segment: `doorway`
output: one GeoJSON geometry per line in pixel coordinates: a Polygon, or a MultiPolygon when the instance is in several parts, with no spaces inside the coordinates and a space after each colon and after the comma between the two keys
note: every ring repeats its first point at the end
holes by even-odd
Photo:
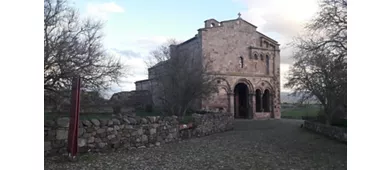
{"type": "Polygon", "coordinates": [[[239,83],[235,86],[234,91],[234,96],[235,100],[234,104],[235,112],[235,118],[249,118],[249,97],[248,99],[249,90],[247,85],[243,83],[239,83]]]}

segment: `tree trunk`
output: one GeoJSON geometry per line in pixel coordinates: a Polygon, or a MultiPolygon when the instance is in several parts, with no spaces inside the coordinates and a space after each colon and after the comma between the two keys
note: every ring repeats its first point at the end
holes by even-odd
{"type": "Polygon", "coordinates": [[[332,123],[332,110],[331,112],[332,109],[327,106],[327,108],[326,106],[324,110],[325,112],[325,119],[326,117],[325,124],[327,125],[331,125],[332,123]]]}

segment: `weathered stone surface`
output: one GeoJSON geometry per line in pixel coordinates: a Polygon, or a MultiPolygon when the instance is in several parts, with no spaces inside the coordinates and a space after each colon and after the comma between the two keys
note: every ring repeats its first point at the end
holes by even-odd
{"type": "Polygon", "coordinates": [[[88,127],[92,126],[92,124],[89,120],[85,120],[81,122],[83,123],[83,125],[88,127]]]}
{"type": "Polygon", "coordinates": [[[144,134],[143,133],[143,129],[141,128],[137,130],[137,134],[140,135],[144,134]]]}
{"type": "Polygon", "coordinates": [[[68,128],[69,126],[69,118],[67,117],[61,117],[63,118],[58,118],[57,121],[57,125],[60,127],[68,128]]]}
{"type": "Polygon", "coordinates": [[[141,118],[141,123],[143,124],[147,124],[148,122],[148,120],[144,118],[141,118]]]}
{"type": "Polygon", "coordinates": [[[106,119],[99,119],[100,121],[100,125],[103,126],[107,126],[108,122],[108,120],[106,119]]]}
{"type": "Polygon", "coordinates": [[[93,137],[89,137],[87,142],[90,143],[91,143],[95,142],[95,138],[93,137]]]}
{"type": "Polygon", "coordinates": [[[130,124],[130,122],[127,118],[123,118],[123,120],[126,124],[130,124]]]}
{"type": "Polygon", "coordinates": [[[113,133],[111,136],[110,134],[107,138],[110,140],[116,137],[113,133]]]}
{"type": "Polygon", "coordinates": [[[113,129],[115,128],[109,127],[107,128],[107,132],[111,132],[115,130],[113,129]]]}
{"type": "Polygon", "coordinates": [[[44,144],[44,151],[48,151],[52,149],[51,146],[51,142],[49,141],[45,141],[44,144]]]}
{"type": "Polygon", "coordinates": [[[148,118],[151,123],[155,123],[157,119],[155,116],[149,116],[148,118]]]}
{"type": "Polygon", "coordinates": [[[161,125],[155,123],[155,124],[152,125],[153,128],[157,128],[161,125]]]}
{"type": "MultiPolygon", "coordinates": [[[[111,127],[103,125],[99,119],[100,125],[99,127],[92,120],[88,121],[83,121],[84,127],[79,128],[79,133],[78,144],[80,147],[80,153],[87,152],[88,148],[95,152],[103,151],[101,147],[107,148],[107,144],[111,148],[122,147],[125,143],[131,147],[150,146],[158,146],[161,144],[155,142],[170,142],[178,140],[185,137],[183,131],[179,131],[178,126],[174,117],[166,117],[152,123],[155,120],[147,120],[149,123],[136,125],[124,124],[114,125],[114,121],[111,127]]],[[[220,114],[223,116],[217,115],[215,116],[199,115],[197,121],[193,124],[196,124],[196,128],[191,133],[198,133],[200,136],[224,131],[229,129],[227,125],[231,123],[228,114],[220,114]]],[[[45,153],[60,153],[59,150],[66,152],[68,132],[66,128],[45,126],[45,153]]],[[[138,121],[142,122],[142,117],[137,117],[138,121]]],[[[127,118],[130,122],[135,119],[131,118],[127,118]]],[[[107,125],[109,124],[107,120],[107,125]]]]}
{"type": "Polygon", "coordinates": [[[347,142],[347,132],[346,128],[344,128],[333,126],[328,125],[314,122],[305,120],[307,121],[304,121],[304,128],[326,136],[337,140],[343,142],[347,142]]]}
{"type": "Polygon", "coordinates": [[[100,121],[97,119],[91,119],[92,124],[98,127],[99,125],[100,127],[100,121]]]}
{"type": "Polygon", "coordinates": [[[128,118],[129,121],[131,125],[136,125],[137,124],[137,120],[133,118],[128,118]]]}
{"type": "Polygon", "coordinates": [[[98,135],[99,134],[106,132],[106,129],[102,128],[101,128],[96,131],[98,135]]]}
{"type": "Polygon", "coordinates": [[[106,143],[99,142],[101,143],[98,143],[99,148],[104,148],[106,145],[106,143]]]}
{"type": "Polygon", "coordinates": [[[147,142],[148,140],[148,136],[144,135],[141,136],[141,141],[143,142],[147,142]]]}
{"type": "Polygon", "coordinates": [[[87,129],[86,127],[86,132],[91,133],[95,131],[96,130],[92,127],[88,127],[87,129]]]}
{"type": "Polygon", "coordinates": [[[110,126],[112,126],[114,124],[112,120],[108,120],[108,121],[107,125],[110,126]]]}
{"type": "Polygon", "coordinates": [[[52,139],[54,139],[56,135],[56,131],[52,130],[49,130],[47,133],[47,138],[51,140],[52,139]]]}
{"type": "MultiPolygon", "coordinates": [[[[276,118],[280,118],[280,51],[279,44],[274,40],[256,31],[256,27],[238,19],[236,20],[223,21],[222,26],[208,27],[199,30],[198,34],[185,43],[177,46],[170,46],[170,50],[174,55],[190,57],[195,64],[200,65],[205,61],[213,60],[210,65],[207,71],[220,74],[221,76],[217,77],[218,91],[207,98],[201,101],[202,104],[199,109],[203,109],[218,110],[234,112],[234,103],[228,101],[233,101],[233,96],[227,94],[233,93],[236,85],[240,83],[244,83],[250,94],[255,94],[255,90],[260,90],[262,95],[267,89],[272,95],[267,99],[272,100],[272,105],[262,106],[262,109],[256,111],[256,95],[250,95],[250,100],[245,101],[250,107],[250,111],[249,118],[257,119],[264,118],[270,118],[272,114],[276,118]]],[[[154,89],[152,80],[161,67],[149,68],[149,79],[136,83],[136,89],[141,90],[149,90],[154,89]]],[[[215,25],[222,23],[211,19],[206,21],[209,26],[212,22],[215,25]]],[[[154,99],[159,96],[153,96],[154,99]]]]}
{"type": "Polygon", "coordinates": [[[51,127],[56,125],[55,121],[51,120],[45,120],[44,124],[46,125],[44,126],[51,127]]]}
{"type": "Polygon", "coordinates": [[[68,138],[68,131],[67,130],[59,129],[56,131],[56,139],[59,140],[63,140],[68,138]]]}
{"type": "Polygon", "coordinates": [[[156,134],[156,129],[155,128],[151,128],[149,131],[150,135],[152,135],[156,134]]]}
{"type": "Polygon", "coordinates": [[[138,134],[139,133],[135,130],[133,131],[131,131],[131,136],[137,136],[138,134]]]}
{"type": "Polygon", "coordinates": [[[84,134],[86,130],[83,128],[79,128],[78,133],[78,135],[79,137],[83,135],[84,134]]]}
{"type": "Polygon", "coordinates": [[[86,146],[87,142],[87,140],[83,138],[79,138],[78,141],[78,146],[80,147],[82,147],[86,146]]]}
{"type": "Polygon", "coordinates": [[[112,119],[114,125],[120,125],[120,121],[118,119],[114,118],[115,119],[112,119]]]}

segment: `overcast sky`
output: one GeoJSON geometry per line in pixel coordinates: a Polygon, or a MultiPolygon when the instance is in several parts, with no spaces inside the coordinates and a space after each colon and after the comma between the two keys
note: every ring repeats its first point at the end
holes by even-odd
{"type": "MultiPolygon", "coordinates": [[[[131,0],[73,0],[74,4],[80,11],[82,15],[96,18],[104,20],[106,24],[104,29],[105,37],[105,45],[110,52],[120,58],[130,69],[129,76],[123,80],[119,87],[115,85],[109,93],[134,90],[135,88],[134,82],[140,80],[147,78],[147,72],[144,60],[148,57],[149,52],[161,44],[166,42],[167,39],[174,38],[181,41],[191,38],[196,34],[198,29],[204,26],[204,21],[208,19],[213,18],[219,21],[233,19],[237,18],[239,11],[242,15],[242,18],[257,26],[258,31],[263,33],[276,40],[281,44],[281,74],[282,84],[285,83],[285,74],[289,67],[291,50],[286,48],[286,44],[291,41],[291,38],[301,32],[303,24],[313,16],[318,9],[316,0],[185,0],[163,0],[159,1],[143,0],[129,1],[131,0]]],[[[282,91],[287,91],[289,90],[282,87],[282,91]]]]}

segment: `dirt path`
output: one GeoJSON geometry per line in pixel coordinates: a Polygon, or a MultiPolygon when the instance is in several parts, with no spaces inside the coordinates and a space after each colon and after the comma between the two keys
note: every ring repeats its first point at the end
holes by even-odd
{"type": "Polygon", "coordinates": [[[212,169],[236,170],[255,169],[263,170],[270,169],[294,169],[298,170],[308,169],[323,170],[340,169],[346,169],[347,159],[347,145],[329,139],[309,132],[298,127],[303,122],[296,120],[265,120],[261,121],[253,120],[236,120],[234,130],[225,133],[215,134],[210,136],[188,140],[180,142],[162,145],[160,147],[120,151],[108,153],[98,153],[84,155],[80,157],[80,161],[74,163],[45,160],[45,169],[112,169],[154,169],[158,170],[165,169],[169,170],[180,169],[194,169],[198,170],[203,169],[207,170],[212,169]]]}

